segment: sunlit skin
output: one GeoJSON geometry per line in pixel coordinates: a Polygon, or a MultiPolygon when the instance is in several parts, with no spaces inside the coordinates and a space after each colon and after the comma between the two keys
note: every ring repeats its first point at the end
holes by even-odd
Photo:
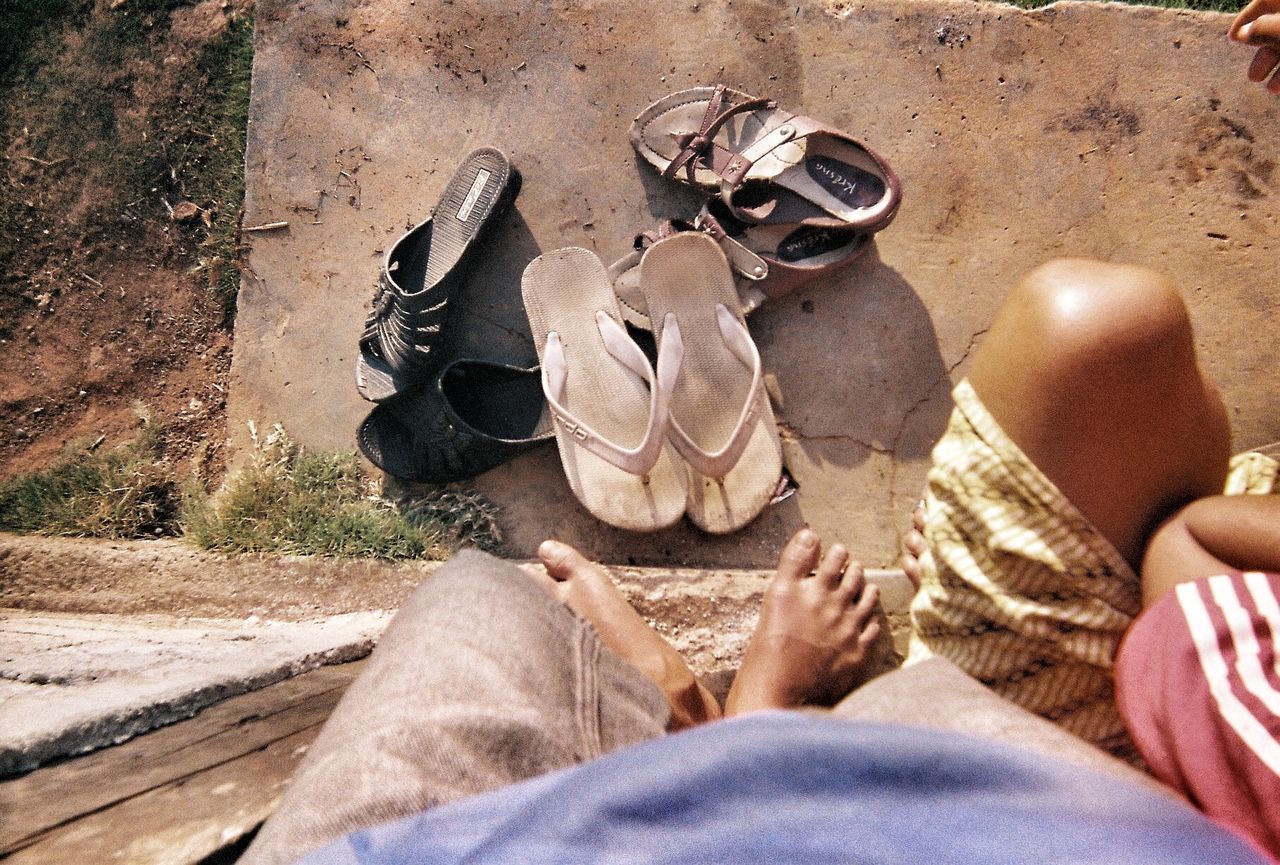
{"type": "Polygon", "coordinates": [[[537,551],[545,571],[530,571],[547,591],[595,627],[604,643],[661,688],[672,710],[671,729],[678,730],[721,717],[760,710],[832,705],[851,690],[871,661],[881,626],[875,618],[879,591],[864,580],[862,566],[850,561],[847,549],[836,543],[824,555],[818,535],[804,528],[784,546],[775,576],[765,593],[759,620],[723,710],[674,649],[627,601],[604,570],[567,544],[548,539],[537,551]]]}
{"type": "Polygon", "coordinates": [[[1253,0],[1236,16],[1227,34],[1231,40],[1257,48],[1247,73],[1249,81],[1264,83],[1270,93],[1280,94],[1280,22],[1280,0],[1253,0]]]}

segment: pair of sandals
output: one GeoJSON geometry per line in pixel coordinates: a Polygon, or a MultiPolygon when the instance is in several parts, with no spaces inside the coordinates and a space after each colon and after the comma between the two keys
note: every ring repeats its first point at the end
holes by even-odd
{"type": "Polygon", "coordinates": [[[671,222],[637,239],[636,250],[605,270],[590,251],[563,249],[537,259],[526,271],[522,291],[543,369],[543,386],[556,423],[557,444],[570,486],[589,511],[611,525],[648,532],[671,524],[683,513],[706,532],[733,532],[753,520],[774,495],[782,474],[781,444],[763,383],[760,357],[743,318],[768,298],[782,296],[810,280],[852,263],[895,215],[901,199],[900,183],[886,161],[850,136],[807,117],[782,112],[775,103],[718,85],[676,92],[650,105],[634,120],[630,140],[639,154],[666,176],[714,193],[692,224],[671,222]],[[653,332],[658,350],[654,367],[626,334],[623,322],[653,332]]]}
{"type": "MultiPolygon", "coordinates": [[[[637,117],[630,136],[637,151],[665,175],[717,193],[692,223],[668,223],[603,274],[613,299],[601,297],[598,309],[612,319],[662,334],[672,288],[655,289],[642,264],[653,250],[666,244],[647,272],[682,269],[670,264],[678,247],[697,257],[698,273],[728,272],[734,299],[708,289],[738,321],[764,301],[853,262],[895,215],[901,194],[896,176],[879,156],[844,133],[721,85],[682,91],[655,102],[637,117]],[[656,327],[648,306],[654,294],[665,297],[656,327]],[[707,244],[689,237],[709,238],[727,268],[711,263],[707,244]]],[[[389,250],[361,344],[355,379],[362,396],[378,404],[357,432],[359,447],[374,464],[399,478],[440,483],[475,476],[551,438],[551,414],[544,409],[538,384],[556,385],[545,373],[470,358],[439,365],[449,302],[486,230],[515,200],[521,177],[499,151],[487,147],[470,154],[449,183],[431,218],[410,231],[389,250]]],[[[634,478],[647,478],[644,507],[604,504],[617,491],[590,493],[565,463],[571,486],[592,512],[614,525],[649,530],[673,523],[684,512],[707,531],[730,531],[745,524],[769,499],[781,469],[763,461],[770,483],[751,481],[749,495],[728,479],[746,475],[722,464],[744,433],[733,424],[733,407],[768,412],[767,400],[748,400],[742,384],[746,350],[735,328],[709,312],[719,301],[695,315],[699,358],[705,347],[719,358],[681,367],[734,383],[723,392],[704,383],[664,391],[676,421],[664,427],[656,405],[640,423],[638,416],[605,431],[611,456],[641,448],[613,467],[634,478]],[[673,480],[659,492],[654,479],[677,477],[662,441],[678,442],[679,465],[691,467],[682,491],[673,480]],[[639,442],[627,437],[640,427],[648,431],[639,442]],[[690,432],[680,420],[690,402],[690,432]],[[710,411],[718,398],[730,406],[710,411]]],[[[563,419],[555,428],[558,440],[591,434],[563,419]]],[[[526,283],[539,284],[545,263],[526,274],[526,283]]],[[[587,279],[595,291],[602,281],[593,268],[587,279]]],[[[622,365],[643,379],[643,364],[622,365]]],[[[647,393],[657,400],[657,369],[647,393]]],[[[768,413],[774,452],[781,451],[768,413]]],[[[589,271],[578,259],[569,270],[589,271]]],[[[567,257],[562,250],[538,260],[567,257]]]]}
{"type": "Polygon", "coordinates": [[[812,280],[853,264],[868,248],[874,234],[891,224],[901,201],[900,183],[886,160],[850,136],[813,119],[781,110],[774,102],[719,85],[680,90],[648,106],[634,121],[629,136],[637,153],[667,177],[713,193],[693,222],[669,221],[636,237],[635,250],[609,267],[627,321],[640,328],[650,327],[635,270],[646,246],[678,231],[700,231],[716,239],[732,268],[744,316],[770,299],[781,297],[812,280]]]}
{"type": "Polygon", "coordinates": [[[652,531],[672,525],[684,515],[706,532],[721,534],[737,530],[755,518],[772,497],[782,471],[781,444],[764,386],[760,357],[741,313],[728,261],[714,240],[700,233],[683,233],[658,241],[641,257],[637,282],[653,325],[656,363],[633,341],[605,266],[592,251],[579,248],[558,249],[538,257],[526,268],[522,281],[523,298],[541,365],[543,390],[555,422],[555,436],[569,486],[590,513],[612,526],[637,531],[652,531]]]}

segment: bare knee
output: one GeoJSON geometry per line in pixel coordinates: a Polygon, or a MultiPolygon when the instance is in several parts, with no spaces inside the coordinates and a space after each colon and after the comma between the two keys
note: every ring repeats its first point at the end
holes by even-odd
{"type": "Polygon", "coordinates": [[[1198,366],[1187,308],[1168,280],[1147,268],[1062,258],[1033,269],[1011,290],[968,370],[971,385],[1001,427],[1131,563],[1137,563],[1148,534],[1172,506],[1221,488],[1230,443],[1226,415],[1215,390],[1198,366]]]}
{"type": "Polygon", "coordinates": [[[1170,362],[1195,363],[1190,322],[1185,304],[1169,280],[1162,275],[1144,267],[1088,260],[1090,259],[1055,259],[1032,270],[1013,288],[999,317],[1013,319],[1012,324],[1041,341],[1043,350],[1061,353],[1064,361],[1085,363],[1091,366],[1107,366],[1147,356],[1163,365],[1170,362]]]}

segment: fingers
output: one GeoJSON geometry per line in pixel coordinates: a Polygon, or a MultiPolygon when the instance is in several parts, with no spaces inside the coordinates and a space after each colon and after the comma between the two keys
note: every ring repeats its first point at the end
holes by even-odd
{"type": "Polygon", "coordinates": [[[1248,37],[1248,25],[1256,18],[1263,14],[1263,10],[1258,9],[1260,3],[1256,0],[1244,8],[1233,20],[1228,30],[1228,38],[1234,41],[1246,41],[1248,37]]]}
{"type": "Polygon", "coordinates": [[[551,578],[557,581],[566,581],[584,569],[594,569],[594,564],[573,547],[565,543],[553,540],[546,540],[539,546],[538,555],[551,578]]]}
{"type": "Polygon", "coordinates": [[[777,580],[799,580],[808,576],[817,566],[820,548],[820,542],[816,533],[808,529],[800,529],[785,545],[780,556],[776,577],[777,580]]]}
{"type": "Polygon", "coordinates": [[[1280,51],[1280,0],[1253,0],[1233,21],[1228,31],[1228,39],[1258,47],[1247,72],[1249,80],[1258,83],[1266,81],[1266,89],[1273,93],[1280,93],[1280,51]]]}
{"type": "MultiPolygon", "coordinates": [[[[1262,82],[1275,68],[1280,61],[1280,50],[1269,47],[1261,47],[1255,54],[1252,62],[1248,70],[1248,78],[1254,82],[1262,82]]],[[[1268,85],[1268,89],[1275,93],[1275,78],[1268,85]]]]}
{"type": "Polygon", "coordinates": [[[1253,0],[1234,19],[1228,31],[1229,38],[1237,41],[1248,42],[1253,35],[1250,25],[1263,18],[1273,16],[1280,12],[1280,3],[1275,0],[1253,0]]]}
{"type": "Polygon", "coordinates": [[[1280,43],[1280,14],[1268,14],[1260,17],[1240,28],[1239,33],[1240,39],[1250,44],[1275,46],[1280,43]]]}

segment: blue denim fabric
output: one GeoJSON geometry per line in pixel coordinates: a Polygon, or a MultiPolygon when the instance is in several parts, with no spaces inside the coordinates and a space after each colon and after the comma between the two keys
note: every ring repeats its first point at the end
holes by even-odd
{"type": "Polygon", "coordinates": [[[815,717],[794,713],[767,713],[705,726],[621,751],[584,765],[353,834],[305,858],[305,865],[387,865],[409,863],[736,863],[869,863],[1016,865],[1051,863],[1245,865],[1266,862],[1246,845],[1187,806],[1124,782],[1038,754],[950,732],[815,717]]]}

